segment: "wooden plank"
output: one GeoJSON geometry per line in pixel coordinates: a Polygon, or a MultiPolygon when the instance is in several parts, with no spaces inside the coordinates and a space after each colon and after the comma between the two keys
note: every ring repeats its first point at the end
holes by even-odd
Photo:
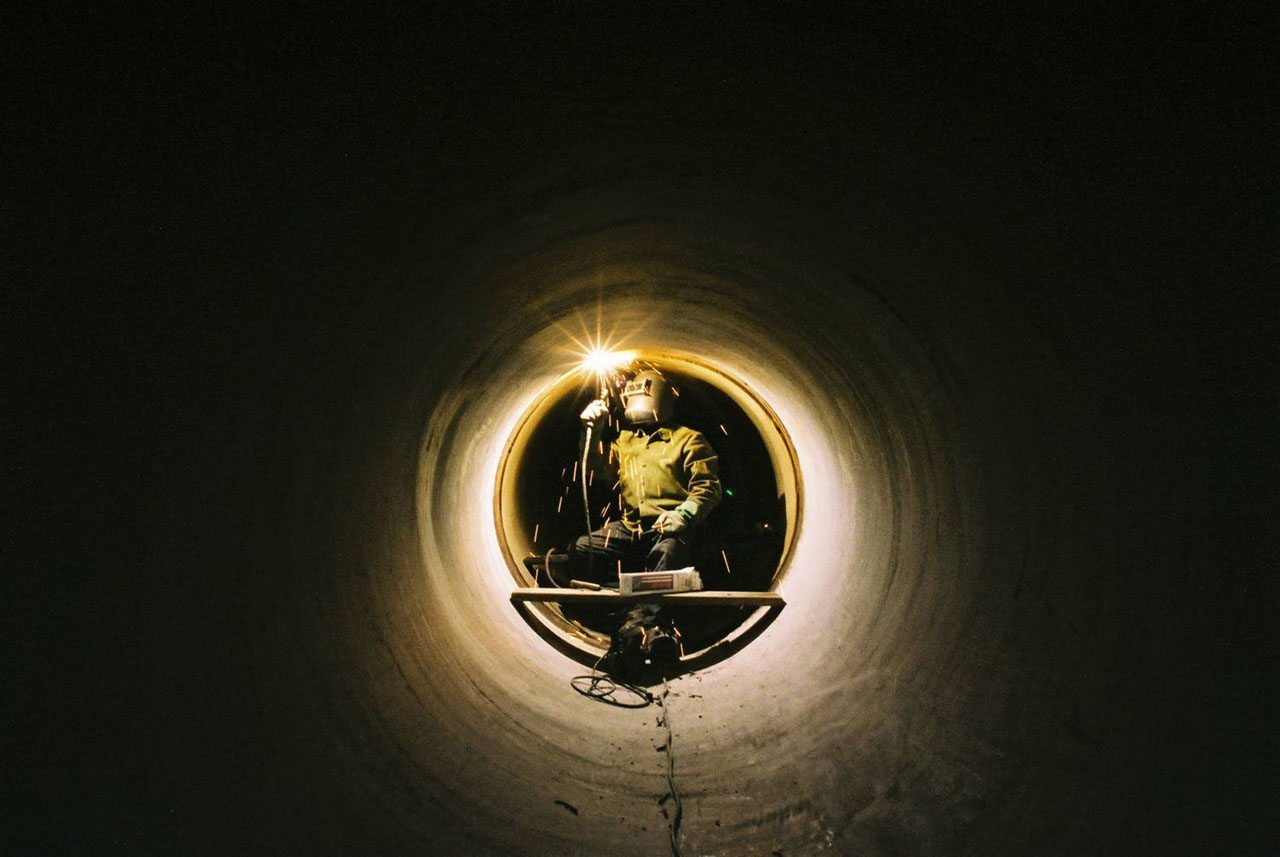
{"type": "Polygon", "coordinates": [[[755,606],[783,607],[785,600],[776,592],[738,591],[703,591],[659,594],[621,595],[615,591],[603,590],[597,591],[572,588],[549,588],[519,588],[513,591],[511,600],[517,602],[548,602],[590,604],[603,604],[621,602],[661,602],[684,605],[755,606]]]}

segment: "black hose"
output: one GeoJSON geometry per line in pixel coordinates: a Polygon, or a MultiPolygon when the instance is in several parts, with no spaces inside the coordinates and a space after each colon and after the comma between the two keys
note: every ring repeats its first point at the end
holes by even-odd
{"type": "MultiPolygon", "coordinates": [[[[580,475],[584,508],[584,516],[586,527],[586,533],[589,538],[592,531],[587,471],[587,466],[595,423],[588,422],[583,425],[583,435],[582,454],[579,471],[580,475]]],[[[592,548],[588,552],[588,580],[595,580],[594,568],[595,552],[592,548]]]]}

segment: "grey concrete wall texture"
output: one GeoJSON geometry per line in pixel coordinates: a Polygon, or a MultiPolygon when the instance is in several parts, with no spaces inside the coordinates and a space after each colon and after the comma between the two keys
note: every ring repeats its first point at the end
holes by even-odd
{"type": "MultiPolygon", "coordinates": [[[[793,436],[805,488],[801,530],[781,588],[789,606],[736,656],[669,685],[684,855],[1274,854],[1274,590],[1263,551],[1273,493],[1269,325],[1276,165],[1250,89],[1257,72],[1246,19],[1142,28],[1146,40],[1054,23],[993,21],[990,36],[965,35],[961,22],[873,22],[792,31],[686,20],[686,28],[576,19],[535,31],[473,21],[423,55],[379,28],[374,49],[338,48],[305,27],[274,42],[256,29],[171,61],[146,50],[123,87],[141,104],[86,154],[64,140],[40,163],[85,158],[96,178],[69,215],[52,203],[32,216],[89,237],[58,264],[82,282],[96,269],[109,287],[80,300],[56,290],[27,309],[75,334],[21,340],[46,355],[42,376],[75,391],[28,413],[41,467],[60,486],[14,512],[33,531],[69,500],[80,539],[49,535],[39,549],[59,571],[22,590],[31,639],[17,648],[21,732],[38,736],[13,788],[26,820],[5,836],[34,852],[649,855],[670,853],[659,709],[611,709],[573,693],[568,680],[584,670],[541,640],[512,609],[491,506],[498,454],[523,406],[567,367],[566,334],[605,328],[622,344],[687,351],[734,374],[769,402],[793,436]]],[[[80,74],[25,89],[33,106],[47,88],[68,99],[80,74]]]]}

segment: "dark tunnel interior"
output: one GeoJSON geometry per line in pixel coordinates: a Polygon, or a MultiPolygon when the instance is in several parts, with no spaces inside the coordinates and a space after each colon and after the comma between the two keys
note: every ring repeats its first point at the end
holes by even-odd
{"type": "MultiPolygon", "coordinates": [[[[728,855],[1276,854],[1275,330],[1276,147],[1273,12],[1105,14],[865,11],[841,20],[752,21],[746,8],[635,12],[559,3],[519,20],[439,9],[377,20],[325,9],[259,8],[245,17],[48,12],[12,30],[10,114],[22,150],[9,260],[16,395],[6,418],[11,634],[4,850],[16,853],[671,854],[728,855]],[[695,355],[756,393],[788,431],[804,494],[775,583],[787,606],[730,656],[672,681],[662,705],[631,711],[594,703],[569,687],[584,666],[542,639],[509,602],[514,579],[494,516],[502,451],[522,413],[565,372],[565,331],[594,333],[599,319],[616,344],[695,355]]],[[[728,506],[724,538],[743,538],[763,512],[728,506]]],[[[739,476],[765,453],[735,439],[739,476]]]]}

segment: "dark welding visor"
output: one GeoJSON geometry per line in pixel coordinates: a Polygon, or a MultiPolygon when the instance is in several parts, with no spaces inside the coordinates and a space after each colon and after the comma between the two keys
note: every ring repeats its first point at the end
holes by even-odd
{"type": "Polygon", "coordinates": [[[672,396],[669,385],[663,377],[655,371],[644,371],[626,383],[621,394],[627,421],[640,425],[664,422],[672,415],[672,396]]]}

